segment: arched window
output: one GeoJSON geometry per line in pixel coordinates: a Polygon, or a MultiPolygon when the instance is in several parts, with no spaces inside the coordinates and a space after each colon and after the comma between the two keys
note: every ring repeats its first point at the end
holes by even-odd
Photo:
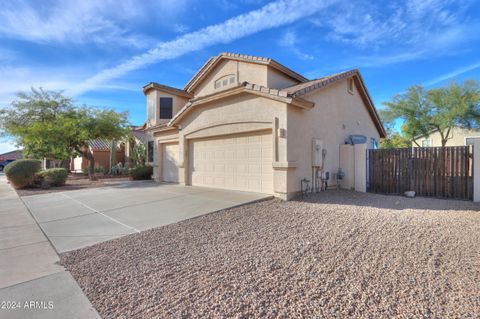
{"type": "Polygon", "coordinates": [[[235,83],[236,82],[236,78],[234,74],[228,74],[230,75],[226,75],[216,80],[214,84],[214,88],[217,89],[223,88],[231,85],[235,83]]]}

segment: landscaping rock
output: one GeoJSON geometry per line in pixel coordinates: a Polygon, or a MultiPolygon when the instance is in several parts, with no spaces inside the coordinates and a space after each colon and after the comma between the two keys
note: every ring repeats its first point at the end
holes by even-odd
{"type": "Polygon", "coordinates": [[[61,255],[61,261],[72,273],[90,300],[103,318],[400,318],[480,318],[480,220],[479,205],[469,202],[387,196],[341,191],[328,191],[310,196],[306,201],[290,201],[272,200],[235,208],[132,235],[61,255]]]}

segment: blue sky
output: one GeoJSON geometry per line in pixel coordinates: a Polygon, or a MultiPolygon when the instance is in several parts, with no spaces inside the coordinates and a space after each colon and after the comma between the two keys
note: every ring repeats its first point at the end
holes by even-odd
{"type": "MultiPolygon", "coordinates": [[[[361,0],[339,1],[332,0],[316,1],[299,0],[275,1],[247,0],[234,1],[216,0],[209,1],[175,0],[152,1],[90,0],[74,1],[62,0],[22,1],[0,0],[0,107],[7,107],[15,96],[15,92],[28,90],[32,86],[64,91],[75,99],[77,103],[129,111],[132,124],[141,124],[145,117],[145,99],[140,87],[153,81],[181,88],[208,58],[221,52],[231,52],[270,57],[311,79],[353,68],[359,68],[377,107],[381,109],[381,103],[412,84],[420,84],[430,87],[443,85],[454,79],[461,81],[467,78],[480,79],[480,1],[468,0],[443,0],[375,1],[361,0]]],[[[0,153],[15,148],[9,141],[4,140],[0,142],[0,153]]]]}

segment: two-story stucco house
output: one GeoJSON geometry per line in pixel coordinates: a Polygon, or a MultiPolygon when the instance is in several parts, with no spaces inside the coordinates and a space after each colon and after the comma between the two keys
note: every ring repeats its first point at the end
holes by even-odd
{"type": "Polygon", "coordinates": [[[209,59],[182,89],[175,88],[151,82],[143,88],[147,101],[147,121],[146,126],[149,162],[154,166],[154,176],[156,180],[191,185],[267,193],[287,200],[300,191],[302,178],[312,178],[316,153],[322,153],[322,170],[331,172],[330,186],[336,184],[334,173],[339,169],[339,148],[351,134],[367,136],[367,144],[375,145],[385,132],[358,69],[317,79],[310,80],[272,59],[238,54],[222,53],[209,59]]]}
{"type": "MultiPolygon", "coordinates": [[[[445,146],[460,146],[473,145],[474,140],[480,139],[480,130],[471,129],[467,129],[459,127],[454,127],[448,131],[447,141],[445,146]]],[[[427,136],[417,136],[412,143],[412,147],[442,147],[442,138],[440,133],[438,130],[434,130],[427,136]]]]}

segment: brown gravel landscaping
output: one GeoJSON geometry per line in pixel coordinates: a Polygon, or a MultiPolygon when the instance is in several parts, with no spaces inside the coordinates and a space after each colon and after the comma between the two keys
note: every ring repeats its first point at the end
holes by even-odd
{"type": "Polygon", "coordinates": [[[480,206],[467,202],[419,198],[415,199],[340,191],[329,191],[298,201],[270,200],[231,209],[132,235],[61,255],[61,261],[68,268],[101,316],[105,318],[336,318],[480,318],[480,206]]]}

